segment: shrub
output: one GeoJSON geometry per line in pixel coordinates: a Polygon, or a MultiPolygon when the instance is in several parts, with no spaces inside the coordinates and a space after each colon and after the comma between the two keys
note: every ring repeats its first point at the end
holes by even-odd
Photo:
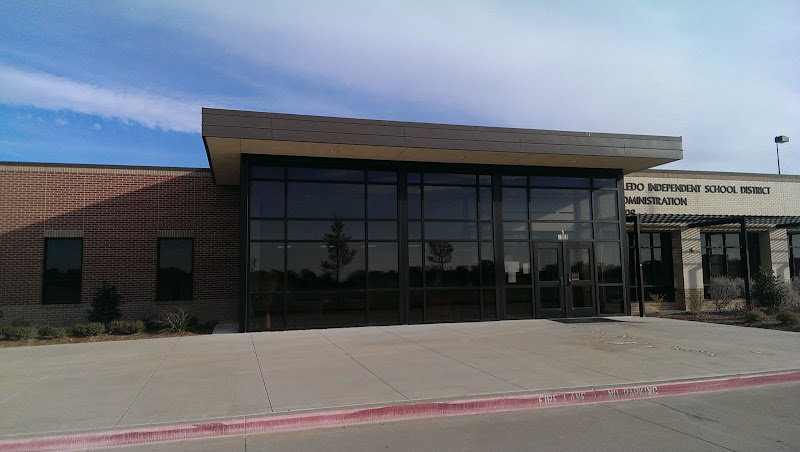
{"type": "Polygon", "coordinates": [[[144,325],[145,330],[149,332],[159,332],[162,326],[159,320],[145,317],[141,321],[144,325]]]}
{"type": "Polygon", "coordinates": [[[197,320],[188,314],[182,309],[182,308],[178,308],[174,311],[168,312],[162,312],[160,319],[158,321],[160,328],[159,333],[179,333],[186,332],[189,327],[196,324],[197,320]]]}
{"type": "Polygon", "coordinates": [[[800,321],[800,317],[796,313],[790,312],[781,312],[776,315],[776,319],[783,325],[796,325],[800,321]]]}
{"type": "Polygon", "coordinates": [[[745,313],[744,320],[745,322],[750,323],[762,322],[762,321],[766,320],[766,315],[761,311],[757,310],[753,310],[745,313]]]}
{"type": "Polygon", "coordinates": [[[742,295],[744,282],[742,278],[714,277],[710,281],[708,292],[709,298],[712,300],[717,311],[720,312],[729,307],[731,302],[742,295]]]}
{"type": "Polygon", "coordinates": [[[97,336],[104,333],[106,330],[105,324],[98,322],[91,322],[86,325],[87,327],[87,331],[89,336],[97,336]]]}
{"type": "Polygon", "coordinates": [[[772,314],[780,310],[786,299],[786,293],[785,288],[777,279],[771,269],[761,269],[757,274],[752,289],[752,296],[758,306],[764,309],[768,314],[772,314]]]}
{"type": "Polygon", "coordinates": [[[48,326],[43,326],[38,329],[38,336],[46,338],[61,338],[65,336],[66,332],[64,328],[60,328],[48,326]]]}
{"type": "Polygon", "coordinates": [[[650,304],[654,310],[659,311],[663,310],[664,306],[667,301],[666,295],[656,293],[652,293],[648,295],[650,299],[650,304]]]}
{"type": "Polygon", "coordinates": [[[71,327],[67,328],[67,332],[69,336],[76,337],[84,337],[89,335],[88,325],[84,324],[78,324],[71,327]]]}
{"type": "Polygon", "coordinates": [[[128,322],[116,320],[109,323],[107,327],[108,332],[111,334],[128,335],[137,333],[142,331],[145,329],[145,325],[142,321],[128,322]]]}
{"type": "Polygon", "coordinates": [[[800,313],[800,277],[797,277],[792,280],[785,283],[785,285],[787,296],[784,306],[784,311],[791,311],[800,313]]]}
{"type": "Polygon", "coordinates": [[[0,329],[0,334],[4,339],[11,340],[16,340],[17,338],[17,329],[18,327],[12,325],[8,325],[0,329]]]}
{"type": "Polygon", "coordinates": [[[34,337],[36,332],[34,328],[29,326],[18,326],[10,325],[0,329],[0,333],[5,339],[10,340],[23,340],[30,339],[34,337]]]}
{"type": "Polygon", "coordinates": [[[121,318],[121,313],[119,308],[121,301],[121,296],[118,294],[116,286],[110,285],[104,280],[95,293],[92,303],[92,308],[88,313],[88,318],[89,322],[93,322],[108,323],[121,318]]]}
{"type": "Polygon", "coordinates": [[[703,294],[700,294],[693,293],[689,295],[687,302],[687,306],[689,311],[694,312],[699,314],[702,309],[705,302],[703,294]]]}

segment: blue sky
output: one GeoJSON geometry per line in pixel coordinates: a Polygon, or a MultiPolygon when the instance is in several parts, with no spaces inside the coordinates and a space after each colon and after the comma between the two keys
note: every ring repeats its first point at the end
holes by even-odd
{"type": "Polygon", "coordinates": [[[202,106],[302,114],[547,129],[684,136],[684,159],[666,168],[776,173],[774,136],[787,135],[793,140],[781,146],[781,172],[800,175],[800,2],[794,1],[608,1],[565,2],[427,1],[381,2],[375,1],[255,2],[149,1],[68,2],[0,1],[0,161],[26,161],[208,167],[199,131],[202,106]]]}

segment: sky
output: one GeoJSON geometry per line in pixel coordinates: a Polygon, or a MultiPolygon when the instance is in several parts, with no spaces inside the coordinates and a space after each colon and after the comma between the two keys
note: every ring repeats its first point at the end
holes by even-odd
{"type": "Polygon", "coordinates": [[[777,173],[775,135],[788,135],[791,141],[780,146],[781,173],[800,174],[800,1],[548,1],[259,1],[140,1],[56,2],[7,0],[0,2],[0,161],[209,167],[200,133],[202,107],[372,119],[579,131],[683,136],[684,159],[659,168],[713,171],[777,173]]]}

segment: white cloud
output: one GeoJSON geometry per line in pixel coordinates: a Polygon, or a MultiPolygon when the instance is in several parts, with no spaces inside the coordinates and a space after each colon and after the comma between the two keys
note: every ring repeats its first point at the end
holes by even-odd
{"type": "Polygon", "coordinates": [[[55,123],[61,126],[65,126],[68,125],[68,121],[66,119],[59,117],[54,120],[55,123]]]}
{"type": "MultiPolygon", "coordinates": [[[[469,117],[488,125],[683,136],[687,168],[702,164],[706,169],[770,171],[760,151],[776,133],[800,135],[796,60],[788,56],[796,54],[798,8],[754,2],[729,8],[700,4],[671,4],[642,2],[613,4],[590,2],[557,6],[552,2],[509,3],[465,1],[453,2],[313,2],[228,2],[148,3],[132,15],[141,21],[158,21],[160,26],[180,28],[215,55],[229,55],[230,70],[263,71],[317,87],[328,87],[342,96],[341,107],[354,108],[345,100],[351,93],[376,105],[402,102],[446,116],[469,117]]],[[[291,105],[291,98],[279,103],[291,105]]]]}
{"type": "Polygon", "coordinates": [[[98,131],[102,130],[102,126],[98,123],[94,123],[93,125],[93,129],[98,131]]]}
{"type": "MultiPolygon", "coordinates": [[[[174,99],[142,92],[127,88],[110,88],[96,86],[44,73],[29,71],[6,65],[0,64],[0,103],[12,105],[29,106],[54,111],[67,110],[84,114],[100,116],[104,118],[136,123],[149,128],[171,131],[197,133],[201,126],[201,104],[174,99]]],[[[66,125],[66,121],[60,118],[55,121],[62,125],[66,125]]]]}

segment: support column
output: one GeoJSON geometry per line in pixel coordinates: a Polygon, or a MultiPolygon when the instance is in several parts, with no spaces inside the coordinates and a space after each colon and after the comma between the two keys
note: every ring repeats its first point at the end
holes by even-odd
{"type": "Polygon", "coordinates": [[[751,286],[750,282],[751,278],[750,257],[747,224],[747,217],[741,217],[740,224],[741,228],[740,235],[740,243],[743,249],[742,253],[745,272],[744,278],[745,288],[745,303],[748,310],[752,309],[751,298],[751,286]]]}

